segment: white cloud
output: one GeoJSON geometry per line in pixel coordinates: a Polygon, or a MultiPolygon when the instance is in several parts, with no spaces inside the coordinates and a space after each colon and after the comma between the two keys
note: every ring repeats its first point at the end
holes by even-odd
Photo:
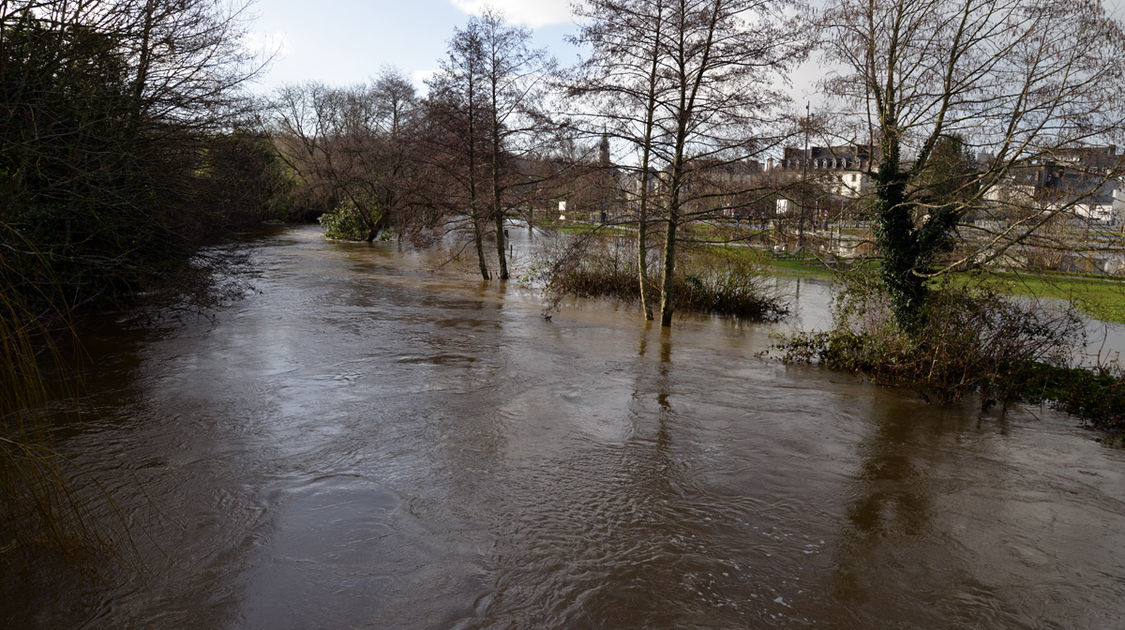
{"type": "Polygon", "coordinates": [[[244,49],[255,55],[266,58],[284,58],[291,50],[290,41],[287,35],[282,31],[267,32],[257,32],[251,31],[244,34],[240,43],[244,49]]]}
{"type": "Polygon", "coordinates": [[[458,9],[468,14],[479,15],[487,8],[492,8],[500,11],[509,22],[526,25],[532,28],[569,22],[571,18],[570,11],[570,0],[451,0],[452,4],[458,9]]]}
{"type": "Polygon", "coordinates": [[[428,91],[427,81],[440,71],[436,69],[425,69],[423,70],[417,70],[410,73],[410,77],[413,84],[419,95],[425,95],[428,91]]]}

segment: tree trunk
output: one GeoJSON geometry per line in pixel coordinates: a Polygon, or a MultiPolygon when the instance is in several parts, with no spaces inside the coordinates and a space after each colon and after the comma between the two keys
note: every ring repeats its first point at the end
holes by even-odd
{"type": "Polygon", "coordinates": [[[654,320],[651,301],[648,296],[647,257],[647,240],[648,236],[647,225],[648,221],[647,214],[648,197],[647,192],[647,179],[646,174],[642,174],[641,183],[642,189],[640,203],[637,241],[638,245],[637,266],[642,312],[646,321],[654,320]]]}
{"type": "MultiPolygon", "coordinates": [[[[492,171],[492,210],[495,220],[496,242],[499,270],[499,279],[504,280],[509,279],[509,274],[506,256],[506,241],[504,231],[504,215],[501,204],[501,195],[498,169],[496,162],[498,156],[494,151],[492,171]]],[[[498,141],[494,133],[494,142],[498,141]]]]}
{"type": "Polygon", "coordinates": [[[676,232],[679,217],[680,189],[683,177],[682,143],[678,145],[672,168],[670,185],[671,189],[668,199],[667,229],[666,233],[662,282],[661,312],[660,321],[662,327],[671,327],[674,297],[675,254],[676,232]]]}
{"type": "Polygon", "coordinates": [[[479,264],[480,271],[484,280],[489,280],[490,276],[484,252],[481,222],[477,208],[475,189],[470,192],[470,210],[473,230],[474,242],[479,264]]]}
{"type": "Polygon", "coordinates": [[[916,329],[919,323],[919,316],[926,297],[925,279],[915,274],[921,253],[910,207],[906,202],[906,174],[900,173],[897,167],[897,149],[885,152],[876,177],[876,243],[883,256],[883,279],[891,298],[893,313],[899,325],[908,331],[916,329]]]}
{"type": "Polygon", "coordinates": [[[678,211],[669,203],[669,213],[667,221],[662,282],[662,293],[660,309],[660,323],[662,327],[670,327],[672,322],[674,291],[673,287],[675,268],[675,236],[678,211]]]}

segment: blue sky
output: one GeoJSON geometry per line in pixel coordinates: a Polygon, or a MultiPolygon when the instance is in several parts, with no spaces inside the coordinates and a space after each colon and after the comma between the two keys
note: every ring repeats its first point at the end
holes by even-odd
{"type": "MultiPolygon", "coordinates": [[[[254,49],[276,51],[275,58],[257,83],[257,91],[268,91],[285,84],[315,80],[334,85],[357,84],[376,75],[383,66],[396,66],[421,86],[421,80],[436,68],[454,28],[464,24],[470,13],[481,11],[486,3],[501,10],[511,21],[532,27],[535,46],[548,48],[564,66],[574,63],[578,53],[564,38],[576,29],[569,15],[570,0],[256,0],[251,12],[255,15],[247,44],[254,49]]],[[[813,82],[820,71],[813,61],[796,72],[794,95],[798,101],[811,97],[815,101],[813,82]]],[[[1103,5],[1120,19],[1125,19],[1125,0],[1103,0],[1103,5]]]]}
{"type": "MultiPolygon", "coordinates": [[[[257,84],[259,90],[270,90],[284,84],[315,80],[334,85],[358,83],[376,75],[381,67],[391,65],[418,79],[435,69],[455,28],[465,23],[470,12],[482,10],[484,2],[476,0],[256,0],[251,12],[256,16],[252,23],[249,45],[255,49],[277,51],[275,58],[257,84]]],[[[535,46],[548,48],[563,64],[573,61],[577,52],[565,41],[565,36],[575,29],[568,12],[569,0],[491,0],[509,19],[534,28],[535,46]]]]}

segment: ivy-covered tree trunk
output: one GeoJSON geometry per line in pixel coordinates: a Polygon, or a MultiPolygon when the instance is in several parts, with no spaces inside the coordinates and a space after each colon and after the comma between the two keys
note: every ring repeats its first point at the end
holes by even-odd
{"type": "Polygon", "coordinates": [[[956,227],[968,206],[958,198],[972,191],[964,185],[969,163],[962,154],[960,138],[944,138],[937,142],[935,151],[940,157],[930,156],[925,169],[919,170],[916,163],[909,172],[904,172],[899,165],[897,143],[885,142],[879,169],[876,175],[875,213],[876,219],[876,243],[883,257],[883,280],[891,298],[893,311],[898,324],[908,332],[918,331],[924,324],[921,316],[928,294],[926,282],[932,276],[936,262],[941,254],[951,251],[956,243],[956,227]]]}
{"type": "Polygon", "coordinates": [[[920,253],[918,235],[914,225],[912,209],[906,194],[907,174],[899,172],[896,150],[885,152],[876,176],[875,225],[876,244],[883,257],[882,277],[891,298],[893,311],[899,325],[909,331],[918,325],[918,318],[926,296],[925,278],[915,273],[919,269],[920,253]]]}

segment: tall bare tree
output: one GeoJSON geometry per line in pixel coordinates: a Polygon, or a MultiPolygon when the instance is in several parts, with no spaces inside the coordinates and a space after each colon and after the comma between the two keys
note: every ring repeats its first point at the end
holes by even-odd
{"type": "Polygon", "coordinates": [[[668,85],[661,75],[662,38],[666,27],[669,0],[594,0],[578,7],[578,15],[584,19],[575,43],[589,47],[591,52],[572,81],[569,91],[573,96],[590,98],[601,118],[611,121],[616,136],[629,142],[640,154],[635,174],[636,189],[631,200],[637,206],[637,272],[642,312],[647,321],[653,319],[648,272],[649,207],[653,191],[653,147],[658,103],[668,85]]]}
{"type": "Polygon", "coordinates": [[[926,279],[951,271],[985,264],[999,258],[1012,246],[1030,241],[1054,217],[1075,212],[1091,191],[1119,175],[1120,158],[1083,174],[1097,180],[1068,195],[1046,200],[1035,194],[1007,194],[1031,187],[1046,164],[1066,160],[1093,145],[1119,142],[1125,129],[1125,33],[1096,0],[831,0],[824,15],[828,58],[843,70],[823,83],[828,92],[839,97],[861,127],[875,154],[873,207],[877,225],[876,240],[884,260],[883,274],[899,323],[914,328],[927,295],[926,279]],[[974,229],[962,223],[974,215],[1001,211],[1004,227],[988,231],[978,226],[967,253],[950,260],[941,258],[958,243],[958,229],[974,229]],[[971,161],[971,166],[949,167],[971,161]]]}
{"type": "Polygon", "coordinates": [[[660,315],[661,326],[670,326],[675,302],[673,294],[678,227],[695,218],[691,203],[708,195],[705,184],[714,169],[722,169],[768,150],[779,142],[776,123],[786,98],[780,90],[787,69],[800,60],[807,46],[803,31],[791,12],[798,6],[786,0],[606,0],[592,3],[586,15],[591,19],[582,36],[595,50],[589,65],[590,74],[599,80],[584,82],[582,92],[604,96],[605,114],[619,134],[638,146],[644,166],[639,171],[641,201],[645,202],[645,224],[648,220],[648,179],[652,170],[659,170],[664,233],[660,315]]]}
{"type": "Polygon", "coordinates": [[[456,29],[438,73],[428,81],[429,93],[427,111],[427,158],[451,181],[456,182],[464,194],[465,207],[460,210],[467,213],[480,272],[485,281],[491,277],[484,249],[484,233],[487,217],[481,207],[482,167],[488,144],[486,140],[488,113],[487,89],[483,79],[486,53],[483,30],[479,20],[471,20],[464,28],[456,29]]]}
{"type": "Polygon", "coordinates": [[[464,27],[456,30],[440,72],[431,82],[432,100],[443,103],[445,114],[458,113],[459,121],[447,117],[448,129],[458,128],[462,147],[457,159],[464,162],[463,183],[467,186],[474,238],[483,277],[490,277],[483,255],[484,222],[491,220],[496,246],[499,280],[509,279],[504,225],[507,209],[506,196],[510,188],[522,182],[516,175],[517,158],[535,148],[535,137],[548,127],[541,102],[546,79],[553,70],[554,63],[545,52],[530,46],[531,34],[527,29],[507,24],[501,14],[490,10],[478,17],[472,17],[464,27]],[[482,182],[478,169],[487,171],[482,182]]]}
{"type": "Polygon", "coordinates": [[[543,91],[547,79],[554,70],[554,62],[544,50],[531,48],[531,34],[528,29],[507,24],[501,14],[490,9],[478,19],[484,48],[483,76],[487,92],[487,122],[490,136],[488,160],[490,165],[491,206],[490,211],[494,221],[500,280],[509,279],[504,226],[506,210],[504,199],[505,190],[519,180],[512,178],[515,157],[534,148],[536,138],[550,127],[542,105],[543,91]]]}

